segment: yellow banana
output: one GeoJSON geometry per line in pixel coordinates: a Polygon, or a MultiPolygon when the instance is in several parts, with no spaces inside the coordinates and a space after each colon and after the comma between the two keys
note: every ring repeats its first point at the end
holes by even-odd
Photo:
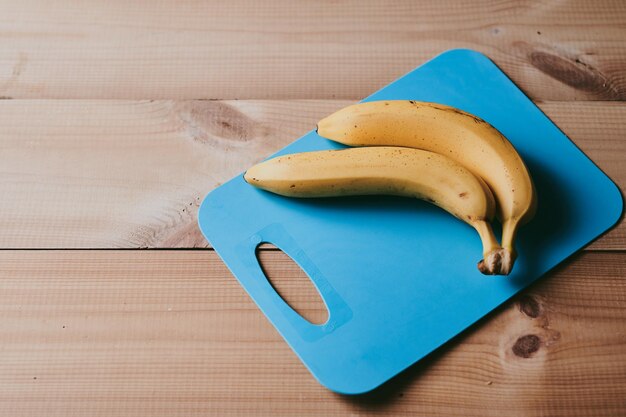
{"type": "Polygon", "coordinates": [[[500,274],[503,252],[494,235],[489,222],[495,213],[495,203],[492,193],[484,182],[465,168],[446,156],[422,150],[399,147],[366,147],[336,150],[309,152],[281,156],[263,162],[250,168],[244,175],[245,181],[259,188],[288,197],[325,197],[359,195],[394,195],[419,198],[437,205],[475,228],[482,242],[484,258],[477,267],[485,274],[500,274]]]}
{"type": "Polygon", "coordinates": [[[506,250],[502,264],[502,274],[509,274],[516,257],[514,242],[518,227],[532,218],[536,209],[536,193],[529,173],[523,161],[510,142],[495,128],[480,118],[450,106],[425,102],[401,100],[360,103],[346,107],[318,122],[317,131],[320,136],[351,146],[399,146],[421,149],[445,155],[453,159],[484,180],[492,190],[497,204],[497,214],[503,225],[502,246],[506,250]]]}

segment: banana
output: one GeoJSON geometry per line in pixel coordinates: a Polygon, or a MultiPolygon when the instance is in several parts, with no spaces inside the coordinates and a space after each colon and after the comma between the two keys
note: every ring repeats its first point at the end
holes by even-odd
{"type": "Polygon", "coordinates": [[[501,245],[505,250],[500,272],[505,275],[510,273],[516,257],[514,243],[518,227],[527,222],[535,215],[537,201],[535,189],[527,167],[510,142],[495,128],[480,118],[455,108],[441,104],[403,100],[365,102],[349,106],[321,120],[317,126],[317,133],[321,136],[346,145],[355,146],[399,146],[421,149],[445,155],[453,159],[484,180],[493,192],[497,205],[497,215],[503,226],[501,245]]]}
{"type": "Polygon", "coordinates": [[[254,186],[283,196],[304,198],[361,195],[393,195],[419,198],[435,204],[475,228],[482,242],[484,259],[477,266],[483,274],[500,274],[503,252],[494,235],[489,222],[495,214],[495,201],[487,185],[465,168],[446,156],[422,150],[399,147],[365,147],[300,153],[281,156],[260,163],[250,168],[244,175],[245,181],[254,186]]]}

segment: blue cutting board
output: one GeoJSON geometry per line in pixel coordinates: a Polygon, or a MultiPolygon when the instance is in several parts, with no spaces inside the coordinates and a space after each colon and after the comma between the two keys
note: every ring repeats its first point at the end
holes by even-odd
{"type": "MultiPolygon", "coordinates": [[[[364,393],[378,386],[444,344],[614,225],[622,215],[622,197],[616,185],[589,159],[484,55],[470,50],[453,50],[443,53],[364,100],[408,99],[444,103],[477,115],[494,125],[512,142],[526,162],[537,186],[539,206],[535,219],[521,229],[518,242],[519,257],[512,274],[507,277],[490,277],[479,274],[475,265],[481,256],[481,242],[473,229],[437,207],[418,200],[380,196],[306,200],[284,198],[251,187],[238,176],[208,194],[199,210],[199,225],[204,234],[237,279],[318,381],[333,391],[348,394],[364,393]],[[290,308],[267,281],[256,258],[255,249],[263,241],[278,246],[301,266],[319,291],[330,313],[325,325],[313,325],[290,308]]],[[[276,154],[282,154],[342,147],[320,137],[313,130],[276,154]]]]}

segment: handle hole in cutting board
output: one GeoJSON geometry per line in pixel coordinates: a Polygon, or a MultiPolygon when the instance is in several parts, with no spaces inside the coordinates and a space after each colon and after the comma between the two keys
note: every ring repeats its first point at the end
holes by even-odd
{"type": "Polygon", "coordinates": [[[268,281],[281,298],[295,311],[308,321],[314,324],[323,324],[328,320],[329,312],[320,294],[308,276],[295,261],[280,249],[270,243],[263,243],[256,248],[256,257],[263,272],[268,281]]]}

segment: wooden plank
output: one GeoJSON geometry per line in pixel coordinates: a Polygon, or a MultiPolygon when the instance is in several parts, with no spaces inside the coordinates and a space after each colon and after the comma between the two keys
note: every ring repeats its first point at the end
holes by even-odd
{"type": "MultiPolygon", "coordinates": [[[[317,384],[235,281],[213,251],[0,251],[0,410],[3,415],[20,416],[142,416],[248,415],[265,416],[421,415],[442,416],[620,416],[626,414],[626,338],[623,324],[626,319],[626,253],[589,252],[577,257],[456,340],[374,393],[358,397],[337,396],[317,384]]],[[[284,258],[270,252],[263,254],[270,274],[283,269],[282,279],[290,279],[302,274],[284,258]]],[[[291,303],[307,302],[308,291],[293,290],[291,303]]]]}
{"type": "MultiPolygon", "coordinates": [[[[196,215],[199,202],[210,190],[313,128],[318,119],[349,103],[345,101],[162,101],[2,100],[0,105],[0,195],[5,196],[0,201],[0,248],[132,248],[155,247],[203,247],[207,245],[196,226],[196,215]]],[[[543,110],[624,189],[626,185],[626,106],[608,102],[548,102],[540,104],[543,110]]],[[[593,245],[594,249],[626,249],[626,226],[622,225],[593,245]]]]}
{"type": "Polygon", "coordinates": [[[618,1],[567,0],[556,3],[537,0],[524,2],[487,0],[476,2],[441,1],[417,4],[411,0],[366,2],[356,0],[315,2],[282,0],[252,4],[246,0],[194,2],[162,1],[137,1],[79,2],[64,0],[54,2],[3,0],[0,4],[0,96],[18,98],[214,99],[362,98],[446,49],[471,47],[488,55],[534,98],[545,100],[623,100],[626,96],[626,50],[623,46],[626,35],[626,3],[618,1]]]}
{"type": "Polygon", "coordinates": [[[0,187],[7,198],[0,199],[1,247],[164,247],[205,246],[206,242],[197,230],[196,212],[202,197],[215,187],[302,134],[311,122],[335,107],[336,103],[278,102],[271,103],[198,101],[194,102],[57,101],[0,100],[0,187]]]}

